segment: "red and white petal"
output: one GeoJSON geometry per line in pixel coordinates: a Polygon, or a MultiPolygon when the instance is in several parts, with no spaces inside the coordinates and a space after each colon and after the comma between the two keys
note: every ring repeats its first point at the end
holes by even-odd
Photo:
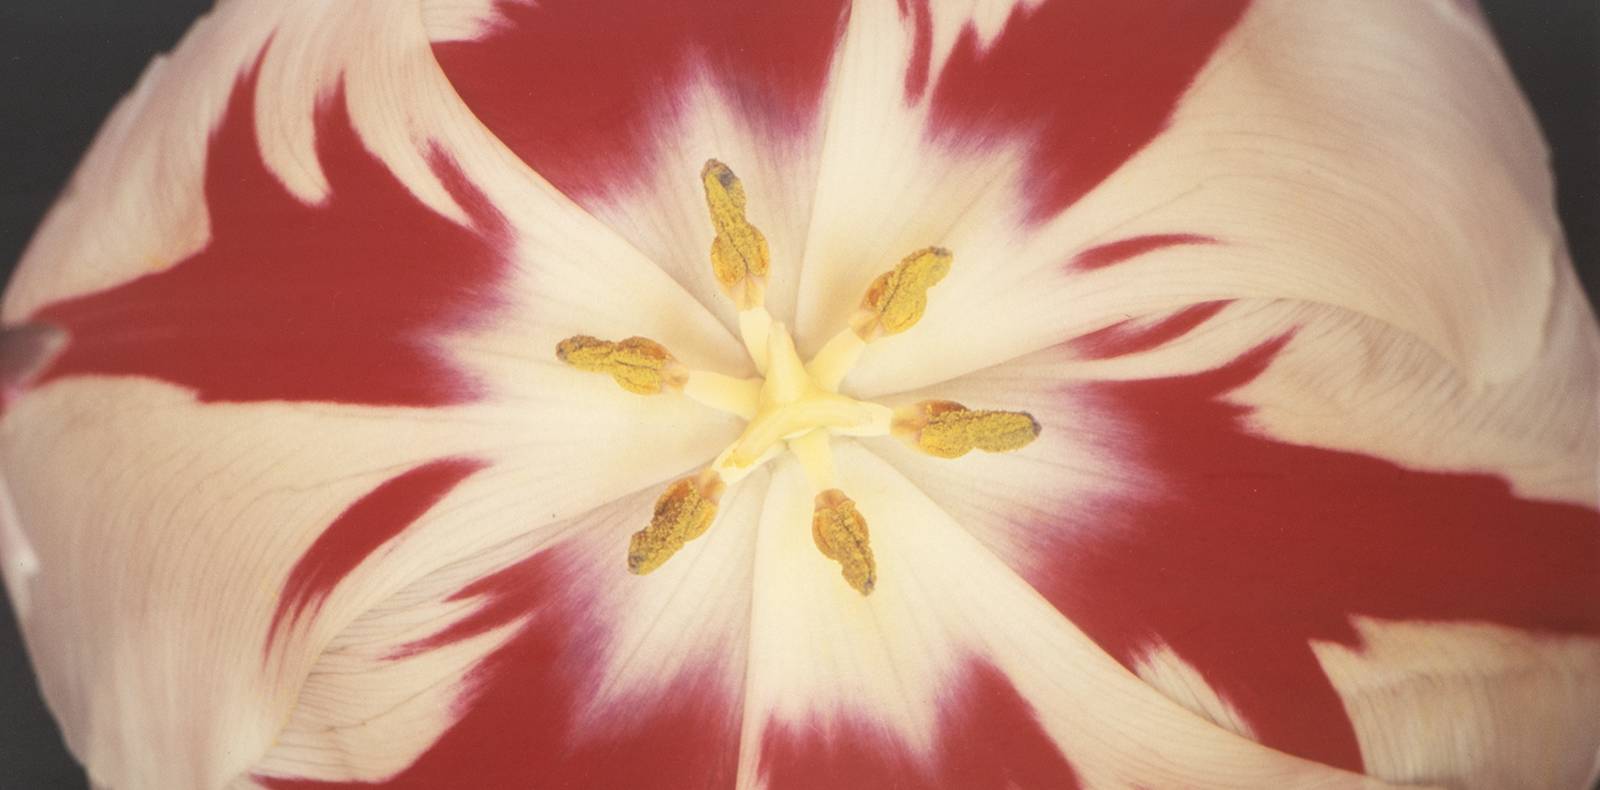
{"type": "Polygon", "coordinates": [[[306,680],[293,716],[272,751],[253,769],[255,781],[268,788],[434,788],[468,781],[487,790],[525,787],[538,783],[627,787],[730,786],[737,764],[754,540],[765,474],[759,472],[730,493],[716,525],[659,570],[643,578],[626,572],[628,535],[647,522],[657,491],[645,490],[547,530],[493,546],[424,576],[372,607],[334,639],[306,680]]]}
{"type": "Polygon", "coordinates": [[[36,557],[35,574],[15,574],[19,554],[6,545],[7,575],[33,602],[22,622],[47,696],[72,746],[96,778],[119,787],[212,786],[246,768],[269,746],[320,652],[363,613],[412,580],[574,515],[687,470],[735,434],[696,405],[679,401],[633,405],[610,381],[547,382],[545,399],[449,409],[379,409],[321,404],[198,404],[188,391],[138,379],[60,381],[16,401],[4,421],[2,463],[21,535],[36,557]]]}
{"type": "MultiPolygon", "coordinates": [[[[879,439],[872,445],[1108,651],[1155,686],[1199,713],[1278,749],[1397,781],[1493,782],[1485,777],[1514,776],[1536,785],[1552,766],[1543,753],[1516,750],[1467,759],[1448,744],[1404,728],[1413,698],[1370,693],[1363,685],[1428,663],[1442,698],[1465,722],[1579,716],[1590,700],[1569,688],[1575,676],[1600,668],[1600,525],[1593,492],[1595,383],[1577,379],[1596,366],[1591,320],[1574,299],[1553,324],[1551,342],[1522,378],[1487,386],[1474,381],[1418,339],[1382,322],[1321,305],[1255,301],[1202,305],[1124,322],[1041,353],[904,397],[953,398],[977,407],[1028,408],[1045,427],[1038,441],[1016,453],[941,461],[879,439]],[[1476,650],[1437,650],[1409,663],[1405,651],[1362,650],[1370,630],[1356,627],[1357,617],[1440,629],[1440,645],[1467,645],[1481,633],[1452,630],[1489,623],[1523,641],[1517,653],[1486,639],[1476,650]],[[1520,697],[1471,693],[1518,660],[1525,670],[1560,664],[1567,674],[1534,672],[1520,697]],[[1327,659],[1356,652],[1336,673],[1327,659]]],[[[1564,729],[1554,750],[1589,755],[1596,745],[1592,731],[1564,729]]]]}
{"type": "MultiPolygon", "coordinates": [[[[853,381],[862,392],[882,392],[899,380],[917,386],[1051,343],[1064,328],[1094,317],[1063,309],[1065,265],[1075,248],[1059,227],[1075,212],[1061,212],[1099,184],[1161,131],[1192,78],[1200,71],[1239,16],[1242,3],[1090,3],[1059,0],[1047,2],[857,4],[830,85],[826,140],[797,324],[803,347],[815,348],[842,325],[871,280],[912,250],[939,243],[955,252],[951,275],[930,294],[930,307],[916,331],[875,343],[853,381]]],[[[1080,235],[1105,229],[1074,220],[1069,230],[1080,235]]]]}
{"type": "MultiPolygon", "coordinates": [[[[973,107],[990,109],[919,128],[905,121],[855,129],[856,138],[883,127],[904,155],[854,159],[850,177],[865,185],[911,161],[1009,161],[1010,169],[972,190],[965,175],[950,180],[963,212],[934,239],[955,251],[956,267],[931,295],[929,311],[915,330],[873,344],[848,385],[866,395],[932,383],[1129,318],[1219,299],[1286,298],[1328,304],[1386,322],[1415,336],[1477,380],[1514,377],[1538,350],[1564,259],[1554,218],[1546,159],[1531,117],[1479,19],[1449,2],[1340,4],[1256,3],[1228,22],[1223,3],[1200,4],[1189,23],[1170,30],[1131,23],[1101,35],[1139,53],[1168,52],[1145,69],[1113,70],[1105,59],[1062,73],[1032,65],[1058,56],[1063,40],[1078,41],[1097,29],[1087,24],[1043,42],[1046,23],[1080,5],[1061,1],[1019,15],[973,63],[1033,87],[1027,112],[973,90],[973,107]],[[1117,137],[1123,158],[1090,188],[1060,191],[1066,174],[1100,161],[1091,143],[1057,134],[1061,113],[1100,68],[1131,80],[1187,64],[1172,92],[1130,83],[1119,94],[1132,104],[1166,99],[1148,136],[1117,137]],[[964,133],[978,117],[1012,121],[1005,137],[964,133]],[[1072,199],[1040,209],[1040,198],[1070,193],[1072,199]]],[[[1110,110],[1070,114],[1071,122],[1110,136],[1102,125],[1122,117],[1110,110]]],[[[860,235],[861,223],[897,228],[882,212],[831,225],[834,232],[860,235]]],[[[853,269],[838,290],[849,295],[872,275],[853,269]]],[[[933,103],[957,62],[929,80],[933,103]]],[[[840,300],[818,297],[820,311],[840,300]]]]}
{"type": "Polygon", "coordinates": [[[756,6],[724,0],[699,0],[689,3],[561,2],[500,3],[496,21],[475,38],[440,41],[434,48],[444,73],[479,120],[547,182],[605,223],[733,326],[734,310],[717,287],[708,262],[712,233],[699,175],[706,159],[721,159],[739,175],[747,192],[749,217],[767,238],[773,259],[768,305],[780,316],[790,311],[812,202],[820,127],[820,99],[845,11],[843,2],[783,2],[756,6]]]}
{"type": "Polygon", "coordinates": [[[4,532],[7,582],[35,604],[24,623],[47,697],[95,781],[126,787],[214,786],[245,769],[271,742],[315,657],[332,637],[396,586],[438,567],[681,472],[709,458],[738,431],[731,420],[675,398],[639,399],[551,360],[555,339],[581,330],[654,333],[692,364],[739,363],[739,344],[645,258],[539,181],[475,122],[435,72],[421,28],[345,8],[293,4],[263,15],[233,3],[199,25],[172,59],[193,81],[158,65],[114,121],[32,248],[7,296],[5,318],[65,329],[66,343],[24,387],[6,378],[0,454],[15,513],[4,532]],[[501,518],[445,518],[458,496],[501,518]],[[507,503],[532,507],[506,519],[507,503]],[[260,668],[218,674],[215,666],[260,668]]]}
{"type": "Polygon", "coordinates": [[[757,545],[741,776],[746,785],[775,789],[804,787],[1072,787],[1181,786],[1204,787],[1362,786],[1359,777],[1283,755],[1225,730],[1162,697],[1119,665],[893,467],[853,444],[838,443],[839,479],[868,522],[878,573],[878,586],[865,598],[840,582],[838,567],[815,550],[810,534],[811,492],[796,465],[780,460],[765,506],[757,545]]]}
{"type": "Polygon", "coordinates": [[[72,185],[40,228],[6,294],[5,320],[15,323],[50,302],[110,287],[179,262],[204,246],[212,235],[206,187],[207,140],[236,99],[236,83],[247,74],[257,74],[262,89],[249,98],[248,122],[275,181],[305,203],[326,199],[330,186],[317,139],[319,116],[313,111],[336,94],[349,102],[348,122],[356,137],[423,205],[465,224],[471,219],[431,165],[431,143],[468,117],[432,64],[418,15],[352,5],[287,2],[266,5],[226,4],[199,20],[174,52],[155,61],[113,113],[73,177],[72,185]]]}
{"type": "Polygon", "coordinates": [[[201,24],[175,57],[209,56],[216,64],[184,62],[186,68],[218,74],[214,97],[155,72],[125,112],[139,139],[121,139],[117,120],[107,130],[121,147],[92,152],[72,194],[90,197],[62,202],[24,260],[4,307],[8,322],[45,322],[68,330],[74,341],[50,378],[67,372],[153,375],[196,388],[208,401],[280,397],[419,406],[470,399],[477,389],[454,372],[429,341],[464,337],[491,357],[549,360],[555,341],[575,333],[651,334],[693,365],[745,365],[738,343],[648,259],[543,182],[476,121],[438,72],[418,21],[406,15],[295,6],[253,38],[238,29],[240,13],[225,12],[201,24]],[[149,196],[166,194],[185,208],[172,219],[157,211],[139,222],[109,199],[167,208],[149,196]],[[132,227],[114,246],[88,248],[99,237],[73,228],[132,227]],[[162,125],[168,116],[188,119],[181,129],[162,125]],[[314,348],[300,341],[308,334],[322,337],[314,348]],[[149,161],[173,164],[147,172],[149,161]]]}

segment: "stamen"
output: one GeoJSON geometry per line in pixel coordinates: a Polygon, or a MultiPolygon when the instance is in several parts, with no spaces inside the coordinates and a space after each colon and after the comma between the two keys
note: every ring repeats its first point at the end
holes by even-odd
{"type": "Polygon", "coordinates": [[[657,499],[650,525],[632,535],[628,552],[628,567],[631,573],[642,575],[657,569],[688,542],[705,533],[715,519],[718,504],[724,485],[719,476],[709,470],[697,476],[680,479],[669,486],[657,499]]]}
{"type": "Polygon", "coordinates": [[[894,428],[895,432],[907,438],[928,454],[944,458],[957,458],[974,449],[990,452],[1007,452],[1023,448],[1036,439],[1041,430],[1040,424],[1027,412],[984,410],[972,410],[956,402],[933,400],[921,402],[897,413],[894,428]]]}
{"type": "Polygon", "coordinates": [[[819,387],[836,392],[843,379],[859,360],[867,343],[883,335],[903,332],[915,325],[926,311],[928,291],[948,274],[953,260],[951,251],[938,247],[928,247],[908,255],[893,269],[881,275],[870,284],[860,307],[849,321],[849,326],[829,340],[806,367],[819,387]]]}
{"type": "Polygon", "coordinates": [[[758,372],[765,376],[769,363],[769,343],[774,321],[769,313],[761,305],[738,312],[740,336],[758,372]]]}
{"type": "Polygon", "coordinates": [[[866,341],[852,329],[846,328],[838,333],[824,345],[807,365],[807,370],[818,386],[829,391],[837,391],[843,379],[858,361],[866,347],[866,341]]]}
{"type": "Polygon", "coordinates": [[[610,374],[621,387],[633,393],[645,395],[658,394],[665,389],[680,390],[688,376],[688,371],[660,344],[643,337],[631,337],[619,342],[606,341],[585,335],[577,335],[563,340],[558,344],[556,354],[559,359],[580,370],[610,374]]]}
{"type": "Polygon", "coordinates": [[[702,404],[749,420],[757,414],[762,382],[760,378],[742,379],[707,371],[690,370],[682,388],[683,394],[702,404]]]}
{"type": "Polygon", "coordinates": [[[950,401],[926,401],[899,410],[839,394],[839,384],[874,338],[906,331],[918,323],[928,307],[928,291],[948,275],[954,256],[945,248],[929,247],[913,252],[871,283],[848,327],[826,343],[808,365],[800,360],[790,333],[766,311],[763,297],[771,261],[765,237],[748,221],[743,185],[728,166],[711,158],[700,173],[715,234],[710,251],[714,277],[738,308],[739,334],[762,378],[741,379],[687,368],[658,343],[638,336],[615,343],[580,334],[558,343],[557,357],[580,370],[607,373],[631,393],[654,394],[669,389],[747,420],[743,433],[700,473],[673,482],[657,498],[649,525],[630,536],[627,565],[633,574],[649,574],[713,526],[722,494],[786,448],[796,455],[815,493],[812,529],[814,542],[823,555],[839,564],[842,578],[863,596],[876,586],[876,566],[866,520],[838,486],[831,445],[833,436],[899,435],[932,455],[954,459],[976,449],[999,453],[1024,447],[1039,435],[1040,424],[1025,412],[974,410],[950,401]]]}
{"type": "Polygon", "coordinates": [[[707,204],[716,233],[711,248],[711,257],[714,275],[725,292],[742,311],[761,306],[764,300],[764,290],[770,259],[766,239],[746,218],[746,199],[742,184],[727,165],[713,159],[707,161],[701,173],[707,204]]]}
{"type": "Polygon", "coordinates": [[[876,278],[869,287],[862,303],[862,310],[851,322],[851,328],[864,340],[870,340],[881,334],[897,334],[911,328],[919,321],[926,309],[928,290],[939,282],[949,273],[953,257],[950,251],[939,247],[929,247],[909,254],[893,269],[876,278]]]}
{"type": "Polygon", "coordinates": [[[814,490],[820,492],[837,486],[829,432],[825,429],[817,429],[791,439],[787,443],[789,448],[795,455],[814,490]]]}
{"type": "Polygon", "coordinates": [[[841,574],[850,586],[863,595],[871,594],[876,582],[876,567],[870,544],[866,522],[850,499],[835,487],[819,493],[814,500],[813,529],[814,542],[823,555],[838,562],[841,567],[841,574]]]}

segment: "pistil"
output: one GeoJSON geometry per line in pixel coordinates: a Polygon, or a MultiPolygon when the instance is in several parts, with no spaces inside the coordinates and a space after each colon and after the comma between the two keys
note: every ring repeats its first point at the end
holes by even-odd
{"type": "Polygon", "coordinates": [[[899,409],[842,395],[838,387],[872,340],[912,329],[927,310],[929,291],[948,274],[954,257],[947,249],[930,246],[912,253],[873,281],[848,324],[808,363],[801,362],[787,328],[773,320],[763,304],[770,259],[765,238],[747,219],[744,185],[723,162],[709,160],[700,174],[715,234],[710,252],[713,275],[737,308],[740,336],[762,378],[743,379],[687,368],[660,344],[640,336],[614,342],[576,334],[557,345],[557,358],[580,370],[608,374],[625,390],[646,396],[672,391],[748,420],[743,433],[699,473],[672,482],[656,501],[650,523],[630,538],[628,569],[640,575],[655,570],[689,542],[713,527],[722,493],[787,448],[800,462],[814,493],[812,536],[820,553],[839,564],[843,579],[863,596],[871,593],[878,580],[866,519],[839,485],[832,457],[831,437],[896,435],[934,457],[955,458],[972,451],[1007,452],[1024,447],[1040,434],[1040,424],[1025,412],[974,410],[950,401],[926,401],[899,409]]]}

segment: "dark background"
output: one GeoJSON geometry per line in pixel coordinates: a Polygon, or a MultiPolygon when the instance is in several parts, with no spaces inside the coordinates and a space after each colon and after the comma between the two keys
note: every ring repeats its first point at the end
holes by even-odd
{"type": "MultiPolygon", "coordinates": [[[[130,89],[150,58],[173,47],[190,23],[212,4],[207,0],[1,0],[10,7],[0,8],[0,271],[6,279],[29,238],[115,101],[130,89]]],[[[1561,216],[1573,255],[1593,305],[1600,290],[1600,0],[1480,0],[1553,148],[1561,216]]],[[[65,751],[57,729],[41,701],[9,604],[0,603],[0,790],[77,790],[86,786],[82,773],[65,751]]]]}

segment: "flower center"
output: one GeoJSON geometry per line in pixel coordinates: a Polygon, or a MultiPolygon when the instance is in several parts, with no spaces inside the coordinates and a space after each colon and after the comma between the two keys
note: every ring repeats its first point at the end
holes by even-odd
{"type": "Polygon", "coordinates": [[[801,361],[789,332],[764,309],[764,293],[770,262],[766,239],[746,218],[743,185],[726,165],[710,159],[701,174],[715,235],[711,248],[712,271],[723,290],[738,308],[741,338],[761,376],[746,380],[685,367],[661,344],[638,336],[615,342],[577,334],[558,343],[557,358],[580,370],[610,374],[623,389],[642,395],[674,392],[748,420],[743,433],[698,474],[675,481],[658,497],[650,524],[632,536],[627,559],[630,571],[641,575],[655,570],[690,541],[705,533],[716,519],[718,504],[726,489],[787,448],[799,460],[815,493],[812,532],[817,549],[840,565],[843,579],[864,596],[874,589],[877,571],[865,518],[838,485],[830,444],[832,436],[896,436],[936,458],[957,458],[974,449],[1000,453],[1022,448],[1039,435],[1040,425],[1026,412],[974,410],[950,401],[925,401],[897,409],[840,394],[839,386],[871,340],[913,328],[927,308],[927,292],[948,274],[954,256],[947,250],[933,246],[914,252],[873,282],[846,326],[808,362],[801,361]]]}

